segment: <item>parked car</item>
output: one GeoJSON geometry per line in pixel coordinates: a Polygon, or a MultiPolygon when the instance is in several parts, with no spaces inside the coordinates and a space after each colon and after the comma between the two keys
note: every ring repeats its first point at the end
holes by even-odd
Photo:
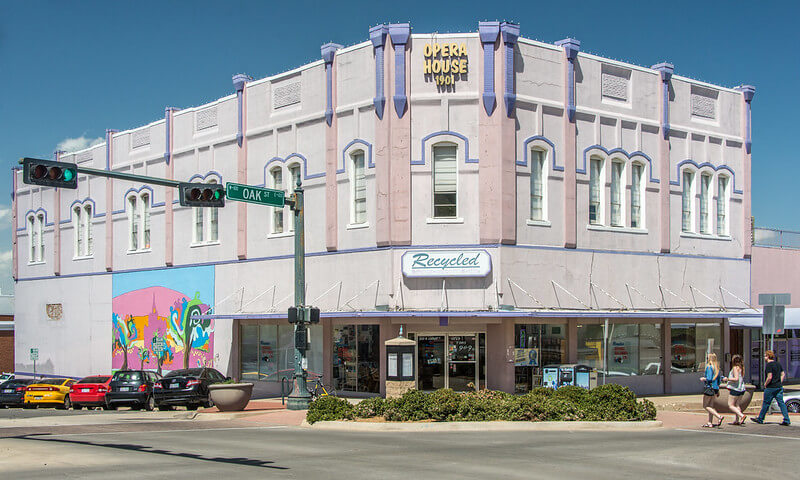
{"type": "Polygon", "coordinates": [[[35,380],[27,379],[11,379],[0,384],[0,408],[13,407],[19,407],[23,406],[25,390],[25,387],[32,383],[35,380]]]}
{"type": "MultiPolygon", "coordinates": [[[[783,397],[788,411],[792,413],[800,413],[800,391],[791,391],[789,392],[785,392],[783,397]]],[[[770,413],[780,413],[780,409],[778,407],[777,402],[773,400],[769,410],[770,413]]]]}
{"type": "Polygon", "coordinates": [[[16,377],[14,373],[9,373],[3,372],[0,376],[0,385],[7,381],[12,380],[16,377]]]}
{"type": "Polygon", "coordinates": [[[46,378],[34,382],[25,387],[23,408],[35,408],[39,406],[53,406],[60,409],[69,409],[71,406],[71,401],[69,397],[70,386],[76,381],[69,378],[46,378]]]}
{"type": "Polygon", "coordinates": [[[83,378],[71,386],[69,394],[73,409],[79,410],[83,407],[106,407],[106,396],[112,376],[110,375],[97,375],[83,378]]]}
{"type": "Polygon", "coordinates": [[[146,410],[151,411],[155,408],[155,402],[153,396],[153,385],[161,379],[161,376],[154,372],[143,370],[121,370],[114,373],[109,384],[109,390],[105,396],[107,408],[113,410],[120,406],[129,406],[135,409],[145,408],[146,410]]]}
{"type": "Polygon", "coordinates": [[[191,368],[171,371],[162,379],[154,385],[154,397],[159,410],[170,410],[175,406],[184,406],[188,409],[193,410],[201,406],[209,407],[213,405],[209,398],[209,392],[208,385],[227,381],[226,377],[213,368],[191,368]]]}

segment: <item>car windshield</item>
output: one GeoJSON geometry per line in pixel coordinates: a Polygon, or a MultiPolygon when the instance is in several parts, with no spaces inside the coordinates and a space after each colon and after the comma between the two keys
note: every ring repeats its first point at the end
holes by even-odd
{"type": "Polygon", "coordinates": [[[165,378],[171,377],[194,376],[199,376],[202,372],[202,368],[195,368],[191,369],[184,369],[172,371],[165,375],[165,378]]]}
{"type": "Polygon", "coordinates": [[[92,377],[88,377],[84,378],[77,382],[77,383],[82,384],[101,383],[105,383],[111,377],[107,376],[90,376],[92,377]]]}
{"type": "Polygon", "coordinates": [[[52,385],[61,385],[68,379],[54,379],[50,378],[52,379],[43,379],[36,382],[37,384],[52,385]]]}
{"type": "Polygon", "coordinates": [[[113,379],[115,381],[140,381],[141,377],[140,372],[136,371],[124,371],[120,372],[115,372],[113,379]]]}

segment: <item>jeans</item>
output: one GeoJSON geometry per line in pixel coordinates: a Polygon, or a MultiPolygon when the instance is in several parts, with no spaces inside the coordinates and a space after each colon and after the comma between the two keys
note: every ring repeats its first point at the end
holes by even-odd
{"type": "Polygon", "coordinates": [[[788,411],[783,399],[783,387],[778,387],[774,388],[765,388],[764,390],[762,407],[758,417],[759,420],[763,421],[768,411],[773,400],[776,400],[782,414],[785,423],[790,423],[788,411]]]}

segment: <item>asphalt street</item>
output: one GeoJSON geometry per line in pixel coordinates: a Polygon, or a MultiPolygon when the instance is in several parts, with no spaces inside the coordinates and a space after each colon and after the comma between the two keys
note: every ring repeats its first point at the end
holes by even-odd
{"type": "Polygon", "coordinates": [[[758,430],[732,427],[712,430],[658,430],[633,432],[484,432],[365,433],[326,431],[284,426],[228,426],[232,422],[155,423],[146,431],[104,431],[100,429],[78,433],[35,434],[16,431],[12,437],[0,438],[0,470],[5,478],[21,479],[51,477],[102,479],[159,478],[177,473],[186,478],[389,478],[586,478],[590,479],[651,478],[790,478],[800,467],[800,430],[796,427],[760,426],[758,430]]]}

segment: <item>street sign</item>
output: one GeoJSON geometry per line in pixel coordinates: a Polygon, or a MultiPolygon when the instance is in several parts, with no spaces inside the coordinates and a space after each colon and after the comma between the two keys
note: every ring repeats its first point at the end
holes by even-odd
{"type": "Polygon", "coordinates": [[[38,360],[39,356],[39,352],[38,348],[30,348],[30,360],[34,361],[38,360]]]}
{"type": "Polygon", "coordinates": [[[765,305],[763,308],[763,314],[762,333],[765,335],[782,334],[784,330],[785,306],[781,305],[765,305]]]}
{"type": "Polygon", "coordinates": [[[285,192],[281,190],[272,189],[229,182],[226,182],[226,196],[228,200],[238,201],[277,207],[283,207],[285,204],[285,192]]]}
{"type": "Polygon", "coordinates": [[[791,305],[791,294],[787,293],[777,294],[772,294],[767,293],[763,294],[759,294],[758,300],[759,305],[791,305]]]}

